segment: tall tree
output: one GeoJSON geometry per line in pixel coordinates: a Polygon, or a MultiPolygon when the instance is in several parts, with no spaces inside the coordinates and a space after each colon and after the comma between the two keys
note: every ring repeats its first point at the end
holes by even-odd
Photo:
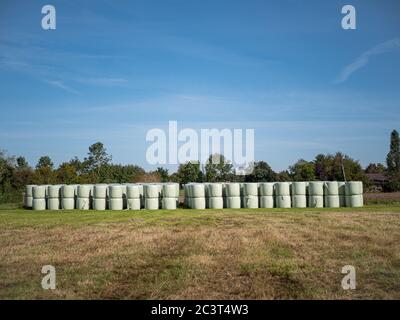
{"type": "Polygon", "coordinates": [[[400,191],[400,143],[399,134],[395,129],[391,133],[390,146],[390,150],[387,156],[387,169],[389,180],[387,187],[388,191],[400,191]]]}
{"type": "Polygon", "coordinates": [[[231,179],[234,174],[233,166],[223,155],[219,154],[210,155],[205,166],[205,177],[206,181],[211,182],[218,182],[227,181],[231,179]]]}
{"type": "Polygon", "coordinates": [[[245,181],[250,182],[271,182],[276,180],[276,175],[277,175],[272,169],[267,162],[263,161],[259,161],[254,163],[253,172],[249,175],[246,176],[245,181]]]}
{"type": "Polygon", "coordinates": [[[391,133],[390,146],[390,150],[388,154],[387,155],[387,166],[389,174],[393,175],[396,174],[400,174],[400,142],[399,133],[395,130],[394,129],[391,133]]]}
{"type": "Polygon", "coordinates": [[[43,156],[41,157],[40,157],[37,163],[36,168],[37,169],[44,168],[49,167],[47,168],[53,169],[54,164],[49,156],[43,156]]]}
{"type": "Polygon", "coordinates": [[[293,165],[289,167],[289,173],[292,178],[293,181],[311,181],[315,180],[316,176],[315,175],[316,167],[314,162],[310,162],[303,159],[300,159],[293,165]]]}
{"type": "Polygon", "coordinates": [[[169,173],[168,169],[162,168],[163,167],[158,167],[155,172],[156,173],[160,176],[161,182],[168,182],[169,180],[169,173]]]}
{"type": "Polygon", "coordinates": [[[190,182],[201,182],[202,174],[201,170],[200,169],[200,163],[196,161],[193,161],[182,164],[180,164],[177,171],[176,175],[180,184],[186,184],[190,182]]]}
{"type": "Polygon", "coordinates": [[[18,168],[25,168],[29,167],[29,165],[27,161],[24,156],[20,156],[16,158],[16,160],[18,168]]]}
{"type": "Polygon", "coordinates": [[[98,173],[101,166],[106,165],[110,163],[112,159],[112,156],[107,153],[106,149],[103,144],[103,143],[99,142],[96,142],[89,147],[88,157],[84,160],[87,171],[95,171],[98,173]]]}
{"type": "Polygon", "coordinates": [[[366,167],[365,172],[365,173],[372,174],[381,173],[385,173],[386,169],[384,165],[381,163],[371,163],[366,167]]]}

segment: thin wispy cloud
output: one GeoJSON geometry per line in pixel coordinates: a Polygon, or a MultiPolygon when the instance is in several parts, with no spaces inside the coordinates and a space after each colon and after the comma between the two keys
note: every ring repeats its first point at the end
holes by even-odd
{"type": "Polygon", "coordinates": [[[124,78],[101,77],[93,78],[95,77],[91,78],[78,78],[74,79],[74,81],[79,82],[85,84],[96,86],[103,86],[108,87],[121,86],[128,83],[128,80],[124,78]]]}
{"type": "Polygon", "coordinates": [[[391,40],[390,40],[377,45],[368,50],[364,52],[352,63],[343,68],[339,76],[335,81],[335,83],[341,83],[345,81],[355,72],[361,68],[367,65],[371,57],[392,51],[400,48],[400,38],[396,38],[391,40]]]}
{"type": "Polygon", "coordinates": [[[80,92],[64,84],[62,81],[58,80],[47,80],[46,78],[45,82],[53,86],[61,89],[68,92],[76,94],[80,94],[80,92]]]}

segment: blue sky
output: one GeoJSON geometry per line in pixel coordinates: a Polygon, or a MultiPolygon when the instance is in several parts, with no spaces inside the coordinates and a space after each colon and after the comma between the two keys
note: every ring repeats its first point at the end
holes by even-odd
{"type": "Polygon", "coordinates": [[[382,1],[190,1],[37,1],[3,0],[0,4],[0,146],[10,154],[26,156],[32,166],[41,155],[49,155],[57,165],[76,156],[82,158],[92,142],[103,141],[116,163],[135,163],[149,169],[153,168],[146,163],[145,153],[149,143],[144,139],[150,128],[167,128],[169,120],[178,120],[178,128],[255,128],[255,160],[266,160],[276,170],[283,170],[300,158],[311,160],[318,153],[345,152],[365,165],[371,162],[384,162],[388,151],[390,130],[400,128],[400,1],[382,1]],[[46,4],[55,5],[57,17],[57,30],[44,31],[41,27],[41,7],[46,4]],[[341,25],[341,7],[346,4],[353,4],[357,11],[357,30],[342,30],[341,25]]]}

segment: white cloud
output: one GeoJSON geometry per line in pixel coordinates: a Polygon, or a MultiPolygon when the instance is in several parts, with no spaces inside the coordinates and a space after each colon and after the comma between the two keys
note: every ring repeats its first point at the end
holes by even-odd
{"type": "Polygon", "coordinates": [[[364,52],[352,63],[343,68],[339,76],[335,81],[335,83],[341,83],[347,80],[354,72],[363,67],[369,62],[370,57],[384,53],[392,51],[396,49],[400,48],[400,38],[396,38],[391,40],[390,40],[377,45],[368,50],[364,52]]]}

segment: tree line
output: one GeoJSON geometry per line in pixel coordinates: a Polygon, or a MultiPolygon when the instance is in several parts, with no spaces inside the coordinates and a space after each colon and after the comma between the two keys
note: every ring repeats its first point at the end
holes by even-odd
{"type": "Polygon", "coordinates": [[[210,156],[206,164],[202,165],[198,162],[191,162],[180,164],[177,171],[171,174],[167,169],[160,167],[156,170],[147,172],[139,166],[130,164],[126,165],[112,163],[112,157],[101,142],[94,143],[90,146],[86,157],[81,160],[77,157],[62,163],[56,169],[49,155],[40,157],[35,167],[31,167],[23,156],[16,157],[7,155],[5,151],[0,150],[0,203],[19,201],[25,184],[64,184],[107,183],[140,182],[164,182],[171,181],[183,184],[190,182],[220,182],[227,181],[248,182],[271,181],[308,181],[319,180],[323,181],[336,180],[362,180],[367,188],[371,185],[367,173],[381,173],[387,178],[382,191],[400,191],[400,141],[398,132],[393,129],[390,139],[390,150],[386,158],[386,165],[379,163],[370,163],[364,170],[359,162],[340,152],[333,154],[319,154],[311,161],[301,159],[284,171],[276,172],[264,161],[255,162],[251,174],[239,175],[235,173],[233,165],[225,159],[223,155],[215,154],[210,156]]]}

